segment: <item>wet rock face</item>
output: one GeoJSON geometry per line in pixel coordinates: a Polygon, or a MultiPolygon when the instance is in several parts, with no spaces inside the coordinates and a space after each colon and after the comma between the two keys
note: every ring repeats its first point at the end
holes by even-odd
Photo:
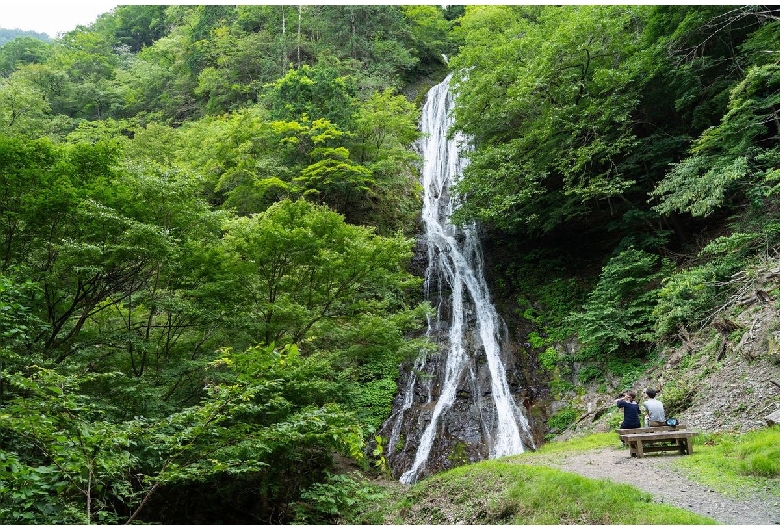
{"type": "MultiPolygon", "coordinates": [[[[474,385],[462,380],[458,388],[455,400],[448,413],[439,423],[428,459],[419,478],[463,464],[476,462],[488,458],[488,448],[481,425],[482,410],[474,398],[480,392],[474,385]]],[[[431,402],[426,387],[420,384],[415,390],[412,406],[404,411],[402,427],[392,446],[388,445],[388,461],[394,477],[398,478],[407,470],[412,467],[422,435],[432,419],[440,391],[439,385],[433,384],[431,390],[431,402]]],[[[433,355],[426,365],[426,370],[436,371],[441,364],[441,355],[433,355]]],[[[388,429],[389,421],[379,434],[390,440],[391,434],[388,429]]],[[[402,406],[400,394],[396,399],[395,410],[398,411],[402,406]]],[[[411,375],[407,374],[402,379],[399,386],[406,384],[411,375]]]]}
{"type": "MultiPolygon", "coordinates": [[[[468,341],[468,349],[471,353],[469,364],[462,372],[458,382],[454,401],[449,410],[440,420],[428,459],[418,478],[420,478],[461,465],[478,462],[489,458],[490,438],[497,416],[491,394],[491,378],[485,353],[480,344],[479,337],[472,333],[468,341]]],[[[439,344],[439,353],[429,355],[421,369],[402,368],[398,385],[399,389],[409,389],[411,377],[416,381],[410,406],[404,410],[404,395],[401,391],[394,400],[393,414],[378,433],[389,442],[386,448],[387,459],[394,477],[398,478],[413,465],[419,444],[424,431],[429,424],[441,393],[446,368],[446,353],[449,348],[446,325],[430,338],[439,344]],[[399,428],[398,432],[393,433],[394,424],[399,428]]],[[[517,360],[511,353],[508,342],[503,350],[509,352],[504,359],[516,403],[522,408],[527,393],[521,374],[516,368],[517,360]]],[[[448,322],[448,301],[437,300],[442,314],[441,322],[448,322]]],[[[539,440],[524,439],[523,444],[527,449],[538,445],[539,440]]]]}

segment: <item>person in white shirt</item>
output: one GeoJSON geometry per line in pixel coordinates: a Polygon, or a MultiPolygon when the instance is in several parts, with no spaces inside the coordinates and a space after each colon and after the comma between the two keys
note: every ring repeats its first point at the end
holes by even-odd
{"type": "Polygon", "coordinates": [[[653,427],[658,426],[662,426],[666,424],[665,412],[663,404],[659,401],[655,399],[656,391],[652,389],[648,389],[644,392],[647,399],[645,399],[642,406],[646,411],[647,426],[653,427]]]}

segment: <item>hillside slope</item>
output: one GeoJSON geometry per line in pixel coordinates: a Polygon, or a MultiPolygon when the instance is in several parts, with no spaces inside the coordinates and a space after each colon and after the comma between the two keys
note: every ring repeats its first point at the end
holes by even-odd
{"type": "MultiPolygon", "coordinates": [[[[733,278],[735,293],[726,305],[720,308],[709,326],[691,332],[681,329],[678,342],[665,348],[662,355],[633,386],[639,392],[648,387],[663,387],[659,398],[665,403],[668,416],[674,416],[691,428],[704,432],[743,432],[767,426],[766,416],[780,409],[780,322],[778,288],[780,284],[780,258],[767,259],[760,270],[740,273],[733,278]]],[[[557,438],[563,440],[584,432],[605,432],[616,427],[621,418],[614,404],[614,396],[592,388],[586,394],[572,398],[572,405],[582,413],[577,422],[557,438]]]]}

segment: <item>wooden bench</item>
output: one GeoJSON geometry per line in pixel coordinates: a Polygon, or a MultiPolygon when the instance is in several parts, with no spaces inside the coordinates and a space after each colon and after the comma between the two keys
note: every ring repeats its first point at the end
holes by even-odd
{"type": "Polygon", "coordinates": [[[665,425],[660,427],[649,427],[634,429],[617,429],[621,440],[628,445],[631,457],[642,458],[646,453],[653,452],[676,451],[682,454],[693,454],[692,437],[698,433],[686,430],[684,426],[669,427],[665,425]]]}
{"type": "Polygon", "coordinates": [[[686,430],[686,425],[669,426],[663,425],[664,426],[647,427],[643,427],[632,429],[617,429],[616,432],[621,436],[628,434],[639,434],[659,432],[673,431],[682,430],[686,430]]]}

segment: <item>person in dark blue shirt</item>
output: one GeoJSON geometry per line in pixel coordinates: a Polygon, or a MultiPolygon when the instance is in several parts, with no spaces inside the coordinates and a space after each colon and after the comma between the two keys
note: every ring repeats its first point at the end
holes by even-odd
{"type": "Polygon", "coordinates": [[[627,429],[640,428],[641,426],[639,418],[640,414],[640,406],[635,402],[636,394],[633,390],[629,390],[616,400],[617,407],[623,409],[624,416],[623,421],[620,426],[621,429],[627,429]]]}

